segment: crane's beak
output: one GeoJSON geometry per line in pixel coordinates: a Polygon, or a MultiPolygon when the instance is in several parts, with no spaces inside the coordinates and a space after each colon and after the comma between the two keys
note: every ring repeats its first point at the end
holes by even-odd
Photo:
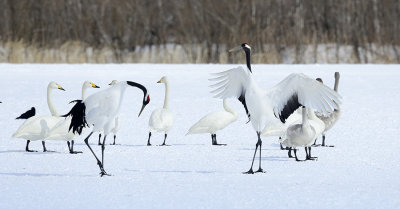
{"type": "Polygon", "coordinates": [[[146,105],[147,104],[143,104],[141,109],[138,115],[138,118],[140,116],[146,105]]]}
{"type": "Polygon", "coordinates": [[[229,52],[235,52],[240,50],[243,48],[241,46],[237,46],[237,47],[230,49],[229,52]]]}

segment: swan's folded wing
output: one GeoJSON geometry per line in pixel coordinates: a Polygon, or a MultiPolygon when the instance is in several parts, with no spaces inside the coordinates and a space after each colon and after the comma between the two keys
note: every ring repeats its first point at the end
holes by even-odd
{"type": "Polygon", "coordinates": [[[311,78],[310,78],[303,74],[297,74],[293,73],[288,76],[274,87],[267,92],[267,96],[270,100],[273,106],[274,114],[278,118],[283,122],[300,106],[306,106],[323,113],[327,113],[331,112],[338,107],[341,103],[341,96],[330,88],[311,78]]]}

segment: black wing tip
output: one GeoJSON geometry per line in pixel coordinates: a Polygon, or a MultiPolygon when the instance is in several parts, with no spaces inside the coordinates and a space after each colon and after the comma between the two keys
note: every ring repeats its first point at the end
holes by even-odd
{"type": "Polygon", "coordinates": [[[287,118],[295,111],[301,106],[303,105],[299,103],[299,102],[297,93],[296,93],[291,96],[282,110],[279,115],[279,118],[282,123],[285,123],[287,118]]]}
{"type": "Polygon", "coordinates": [[[76,103],[67,114],[60,116],[62,117],[66,117],[71,116],[71,123],[69,129],[70,132],[71,130],[72,129],[73,134],[77,133],[80,135],[82,132],[83,128],[84,128],[88,126],[86,119],[86,108],[85,103],[82,102],[82,100],[74,100],[69,103],[76,103]]]}

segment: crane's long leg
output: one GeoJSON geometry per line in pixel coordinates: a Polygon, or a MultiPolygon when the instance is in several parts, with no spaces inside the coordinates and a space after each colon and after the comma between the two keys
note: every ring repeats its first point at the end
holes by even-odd
{"type": "Polygon", "coordinates": [[[161,146],[166,146],[165,142],[167,137],[167,133],[165,133],[164,141],[162,145],[161,143],[161,146]]]}
{"type": "Polygon", "coordinates": [[[94,152],[90,146],[88,142],[88,140],[93,133],[92,131],[85,139],[84,141],[85,143],[88,147],[96,159],[97,161],[97,163],[101,171],[100,174],[102,176],[104,175],[108,175],[105,171],[102,164],[94,152]]]}
{"type": "Polygon", "coordinates": [[[71,140],[71,144],[68,140],[67,143],[69,150],[70,154],[75,154],[82,153],[82,151],[74,151],[74,147],[73,149],[74,145],[74,140],[71,140]]]}
{"type": "Polygon", "coordinates": [[[254,153],[252,162],[251,167],[249,170],[249,171],[243,173],[246,174],[254,174],[254,172],[252,168],[254,163],[255,156],[258,148],[259,145],[260,147],[260,141],[259,132],[257,132],[258,138],[258,142],[257,140],[256,147],[254,153]]]}
{"type": "Polygon", "coordinates": [[[105,143],[107,135],[104,135],[102,146],[101,149],[102,147],[102,164],[104,167],[104,157],[105,143]]]}
{"type": "Polygon", "coordinates": [[[101,145],[101,133],[99,133],[98,145],[101,145]]]}
{"type": "Polygon", "coordinates": [[[45,145],[45,141],[42,141],[43,151],[44,152],[53,152],[55,151],[47,150],[45,145]]]}
{"type": "Polygon", "coordinates": [[[213,138],[214,136],[213,141],[213,145],[222,146],[226,146],[226,144],[218,144],[217,141],[216,134],[214,134],[213,138]]]}
{"type": "Polygon", "coordinates": [[[260,172],[264,173],[263,169],[261,167],[261,154],[262,142],[259,131],[257,134],[258,135],[259,151],[259,169],[255,172],[260,172]]]}
{"type": "Polygon", "coordinates": [[[29,148],[30,140],[27,140],[26,147],[26,149],[24,149],[28,152],[38,152],[35,150],[29,150],[29,148]]]}

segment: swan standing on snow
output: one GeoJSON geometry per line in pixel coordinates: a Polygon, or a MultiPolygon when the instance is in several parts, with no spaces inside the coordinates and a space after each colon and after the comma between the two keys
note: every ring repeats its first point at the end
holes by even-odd
{"type": "MultiPolygon", "coordinates": [[[[317,117],[321,119],[325,124],[325,129],[322,134],[322,142],[321,146],[331,147],[335,147],[332,145],[325,145],[325,136],[326,132],[332,128],[340,118],[341,112],[340,106],[336,109],[331,113],[327,115],[316,113],[317,117]]],[[[334,76],[335,76],[334,92],[338,92],[338,88],[340,76],[339,72],[335,72],[334,76]]],[[[322,79],[320,79],[318,80],[322,83],[323,82],[322,79]]],[[[316,141],[315,139],[314,146],[316,141]]]]}
{"type": "Polygon", "coordinates": [[[324,122],[315,116],[314,111],[310,108],[302,107],[302,122],[299,124],[295,124],[291,125],[287,128],[285,137],[282,143],[289,147],[288,156],[291,157],[291,149],[295,149],[294,150],[296,161],[301,161],[297,157],[297,151],[296,147],[303,146],[305,147],[306,155],[306,160],[313,160],[317,158],[311,156],[311,146],[317,137],[322,133],[325,128],[324,122]]]}
{"type": "Polygon", "coordinates": [[[54,106],[52,99],[52,90],[57,89],[65,91],[60,85],[53,81],[49,83],[47,90],[47,101],[49,109],[51,113],[51,116],[35,116],[31,117],[24,122],[12,136],[14,138],[22,138],[27,140],[26,149],[27,152],[36,152],[29,149],[29,145],[30,141],[42,140],[43,152],[47,152],[45,144],[45,139],[50,129],[56,124],[65,118],[60,118],[58,113],[54,106]]]}
{"type": "Polygon", "coordinates": [[[174,120],[174,116],[172,112],[170,111],[168,106],[169,100],[169,83],[168,79],[165,75],[156,83],[164,83],[165,85],[165,95],[164,104],[163,108],[157,109],[153,111],[150,117],[149,122],[149,135],[148,139],[147,146],[151,146],[150,140],[151,136],[151,133],[155,131],[158,132],[163,132],[165,133],[164,138],[164,142],[160,145],[165,147],[165,143],[169,130],[172,128],[174,120]]]}
{"type": "MultiPolygon", "coordinates": [[[[115,144],[116,135],[120,128],[121,121],[119,113],[118,113],[114,121],[113,128],[111,129],[111,133],[115,134],[114,135],[114,140],[112,144],[109,145],[115,145],[116,143],[115,144]]],[[[100,139],[101,141],[102,130],[99,134],[99,136],[98,145],[102,145],[100,139]]],[[[107,85],[110,85],[111,86],[117,83],[118,82],[117,80],[113,80],[112,82],[107,85]]]]}
{"type": "Polygon", "coordinates": [[[223,99],[223,106],[225,110],[225,111],[214,112],[207,115],[202,118],[196,123],[191,127],[186,135],[192,134],[207,133],[211,133],[212,145],[227,145],[225,144],[218,144],[217,141],[216,136],[216,132],[225,128],[226,127],[230,124],[237,120],[238,116],[236,112],[228,106],[228,104],[227,99],[223,99]]]}
{"type": "MultiPolygon", "coordinates": [[[[71,122],[71,118],[65,118],[67,119],[61,121],[54,126],[49,132],[46,138],[46,140],[62,140],[67,141],[68,148],[70,153],[72,154],[83,153],[80,151],[74,151],[73,147],[74,145],[74,140],[73,140],[77,135],[70,132],[69,131],[69,127],[71,122]]],[[[85,81],[82,86],[82,100],[86,99],[86,92],[88,88],[99,88],[98,86],[91,82],[87,81],[85,81]]]]}
{"type": "Polygon", "coordinates": [[[75,100],[76,103],[69,113],[68,113],[62,117],[72,116],[69,130],[80,135],[82,133],[82,129],[88,126],[93,126],[93,128],[89,135],[84,140],[85,143],[94,156],[100,169],[100,176],[108,175],[104,169],[104,153],[106,137],[110,132],[113,127],[113,123],[120,109],[126,87],[131,86],[136,87],[142,90],[144,95],[142,102],[142,107],[138,116],[138,118],[146,105],[150,102],[150,98],[145,87],[143,85],[130,81],[121,81],[107,89],[93,94],[84,100],[75,100]],[[102,158],[101,162],[88,143],[90,137],[94,132],[98,132],[102,130],[104,131],[104,137],[102,145],[102,158]]]}
{"type": "Polygon", "coordinates": [[[226,71],[214,74],[215,78],[209,80],[219,82],[212,85],[216,89],[211,92],[217,94],[213,97],[222,98],[227,98],[231,97],[240,98],[244,98],[244,105],[247,106],[253,128],[256,132],[258,138],[255,149],[250,170],[245,174],[253,174],[254,172],[252,168],[258,147],[260,153],[259,160],[259,169],[255,172],[263,172],[261,165],[261,153],[262,141],[260,135],[264,129],[274,125],[282,125],[289,116],[301,105],[315,109],[323,113],[328,113],[337,108],[340,103],[340,95],[329,88],[303,74],[298,74],[292,73],[274,87],[266,91],[259,87],[253,78],[250,66],[250,54],[251,48],[246,42],[240,46],[229,51],[236,51],[241,49],[245,51],[248,71],[241,67],[234,68],[226,71]]]}

